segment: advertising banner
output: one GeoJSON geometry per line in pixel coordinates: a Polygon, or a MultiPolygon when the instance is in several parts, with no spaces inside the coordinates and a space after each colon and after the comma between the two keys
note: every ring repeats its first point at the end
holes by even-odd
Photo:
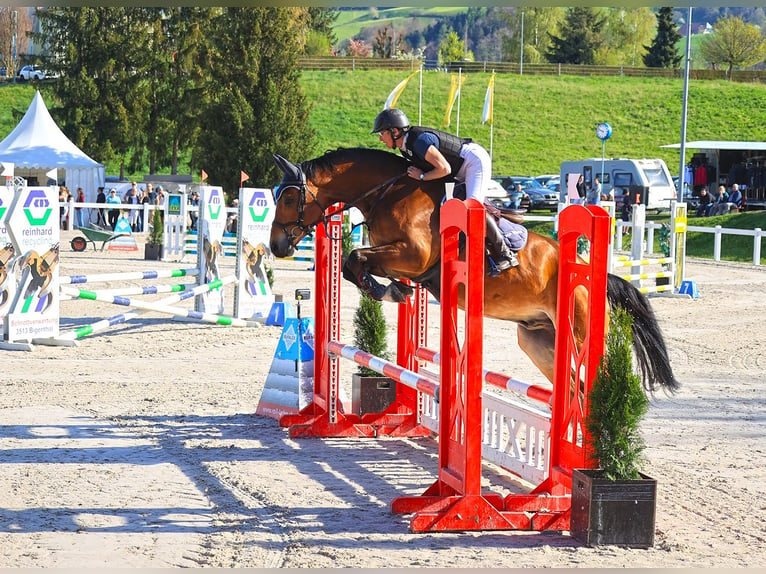
{"type": "Polygon", "coordinates": [[[20,255],[17,265],[20,277],[17,289],[5,319],[5,339],[10,342],[32,341],[37,338],[57,337],[59,333],[59,245],[60,241],[58,191],[55,187],[24,187],[17,193],[6,217],[6,227],[14,248],[20,255]]]}
{"type": "Polygon", "coordinates": [[[238,280],[235,292],[234,311],[236,318],[264,318],[268,316],[275,299],[267,277],[265,262],[270,253],[268,246],[270,238],[271,223],[274,217],[274,202],[272,193],[270,189],[240,188],[237,241],[237,262],[236,273],[238,280]]]}
{"type": "MultiPolygon", "coordinates": [[[[199,232],[200,236],[197,263],[200,283],[208,283],[216,279],[222,279],[220,268],[224,256],[223,237],[227,216],[224,193],[221,187],[213,186],[200,186],[199,211],[199,232]]],[[[224,294],[222,289],[207,292],[200,296],[195,298],[195,310],[199,312],[218,314],[224,314],[224,294]]]]}
{"type": "Polygon", "coordinates": [[[17,279],[15,269],[15,259],[18,254],[7,231],[5,220],[9,212],[14,196],[14,189],[10,187],[0,187],[0,325],[4,324],[4,318],[16,292],[17,279]]]}

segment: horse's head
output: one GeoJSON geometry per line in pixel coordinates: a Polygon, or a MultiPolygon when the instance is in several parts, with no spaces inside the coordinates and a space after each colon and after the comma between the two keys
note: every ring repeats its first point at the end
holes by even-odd
{"type": "Polygon", "coordinates": [[[302,238],[311,233],[315,225],[322,220],[324,209],[318,202],[315,194],[308,186],[305,174],[301,168],[275,153],[274,161],[284,174],[283,178],[275,192],[275,217],[272,224],[270,242],[271,252],[278,257],[286,257],[292,255],[297,244],[302,238]]]}

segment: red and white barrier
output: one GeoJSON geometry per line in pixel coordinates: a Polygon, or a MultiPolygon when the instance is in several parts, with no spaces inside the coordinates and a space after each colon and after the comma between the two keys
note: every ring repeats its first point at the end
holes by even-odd
{"type": "Polygon", "coordinates": [[[410,523],[412,531],[509,529],[568,530],[572,468],[589,467],[582,438],[587,435],[584,425],[587,394],[603,353],[606,298],[606,251],[586,265],[577,256],[577,241],[583,235],[591,241],[592,249],[609,248],[609,215],[598,207],[570,206],[560,217],[560,265],[556,370],[558,382],[554,391],[482,369],[481,362],[470,359],[483,356],[484,238],[484,208],[475,201],[449,200],[442,209],[442,277],[452,282],[441,286],[441,354],[425,349],[425,322],[421,295],[399,307],[398,366],[336,341],[339,333],[340,244],[326,239],[339,234],[341,217],[329,211],[327,229],[318,227],[316,237],[315,361],[314,402],[296,415],[281,417],[280,424],[288,428],[291,436],[333,436],[422,435],[433,429],[439,434],[439,477],[422,495],[399,497],[391,503],[393,513],[414,513],[410,523]],[[359,415],[343,412],[338,402],[338,357],[347,357],[399,381],[396,400],[384,412],[359,415]],[[534,468],[532,480],[539,483],[530,494],[503,496],[481,492],[482,456],[520,475],[534,468]],[[516,434],[518,414],[508,414],[509,400],[481,390],[483,380],[552,406],[552,414],[518,403],[520,410],[529,409],[536,418],[521,438],[516,434]],[[573,338],[570,315],[577,285],[588,288],[589,323],[586,343],[578,349],[573,338]],[[461,342],[458,332],[457,283],[465,289],[464,332],[472,334],[461,342]],[[426,359],[440,362],[439,384],[417,362],[426,359]],[[585,401],[575,400],[568,393],[573,384],[585,387],[585,401]],[[459,259],[459,234],[468,237],[463,259],[459,259]]]}

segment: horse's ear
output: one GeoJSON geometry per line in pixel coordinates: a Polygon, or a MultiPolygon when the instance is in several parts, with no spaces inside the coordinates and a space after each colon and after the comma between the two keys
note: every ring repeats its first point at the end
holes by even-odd
{"type": "Polygon", "coordinates": [[[289,161],[281,156],[277,154],[273,154],[273,158],[275,162],[280,169],[285,175],[289,176],[292,180],[297,181],[302,181],[302,172],[299,167],[289,161]]]}

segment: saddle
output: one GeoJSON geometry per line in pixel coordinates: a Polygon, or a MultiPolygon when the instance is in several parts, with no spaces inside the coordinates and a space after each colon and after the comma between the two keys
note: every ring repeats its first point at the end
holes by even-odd
{"type": "MultiPolygon", "coordinates": [[[[488,215],[493,217],[501,233],[506,244],[511,251],[515,252],[520,250],[526,245],[528,237],[528,230],[521,224],[523,221],[523,211],[501,209],[486,200],[483,205],[488,215]]],[[[466,196],[466,188],[465,184],[461,182],[456,184],[453,191],[453,197],[459,199],[464,200],[466,196]]]]}

